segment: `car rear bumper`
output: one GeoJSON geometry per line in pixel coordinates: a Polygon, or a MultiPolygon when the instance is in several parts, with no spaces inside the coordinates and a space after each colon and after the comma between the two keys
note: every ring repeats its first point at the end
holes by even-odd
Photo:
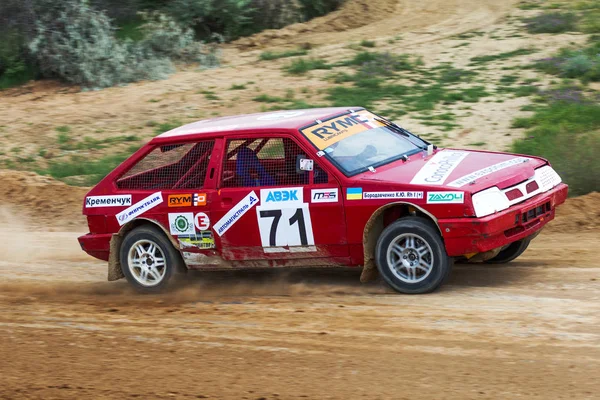
{"type": "Polygon", "coordinates": [[[96,258],[106,261],[108,261],[110,252],[110,241],[112,237],[112,234],[93,234],[89,233],[79,237],[78,240],[81,247],[83,251],[96,258]]]}
{"type": "Polygon", "coordinates": [[[537,232],[555,216],[555,208],[566,200],[569,186],[561,183],[553,189],[503,211],[483,218],[467,218],[443,219],[438,221],[445,243],[448,255],[453,257],[484,252],[504,246],[532,235],[537,232]]]}

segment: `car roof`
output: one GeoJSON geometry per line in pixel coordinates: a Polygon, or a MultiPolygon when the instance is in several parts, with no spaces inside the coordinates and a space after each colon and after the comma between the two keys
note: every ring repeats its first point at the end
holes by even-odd
{"type": "Polygon", "coordinates": [[[270,131],[297,130],[302,127],[313,123],[317,120],[324,120],[351,111],[363,110],[363,107],[332,107],[330,108],[319,108],[296,110],[277,111],[222,117],[198,121],[188,124],[182,126],[163,133],[155,138],[162,142],[162,139],[170,139],[189,138],[198,135],[221,132],[225,135],[259,128],[261,132],[270,131]]]}

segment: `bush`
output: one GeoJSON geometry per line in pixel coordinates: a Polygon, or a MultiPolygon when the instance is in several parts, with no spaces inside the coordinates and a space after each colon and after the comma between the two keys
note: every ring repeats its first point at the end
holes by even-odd
{"type": "Polygon", "coordinates": [[[574,31],[576,29],[577,17],[574,13],[549,12],[551,13],[544,13],[532,18],[526,20],[526,28],[531,33],[558,33],[570,31],[574,31]]]}
{"type": "Polygon", "coordinates": [[[101,88],[146,79],[153,80],[164,79],[175,70],[170,58],[199,61],[213,66],[216,59],[214,52],[204,50],[203,46],[194,42],[193,33],[180,27],[171,19],[158,14],[152,14],[144,27],[145,37],[140,43],[129,40],[121,42],[116,39],[109,18],[103,13],[92,9],[86,0],[69,0],[56,5],[48,2],[48,11],[37,20],[37,35],[28,46],[39,66],[44,77],[53,77],[85,87],[97,87],[101,88]]]}
{"type": "Polygon", "coordinates": [[[593,172],[600,170],[600,122],[600,104],[587,101],[579,96],[570,96],[573,100],[562,100],[554,101],[547,96],[548,103],[546,107],[537,110],[533,117],[519,119],[517,126],[530,128],[526,133],[526,139],[516,141],[513,145],[513,150],[518,153],[537,155],[548,159],[565,182],[570,185],[570,195],[580,195],[600,190],[600,174],[593,172]]]}
{"type": "Polygon", "coordinates": [[[580,49],[562,49],[557,56],[539,60],[534,64],[537,68],[547,73],[567,78],[578,78],[584,81],[600,81],[600,42],[592,38],[590,46],[580,49]]]}

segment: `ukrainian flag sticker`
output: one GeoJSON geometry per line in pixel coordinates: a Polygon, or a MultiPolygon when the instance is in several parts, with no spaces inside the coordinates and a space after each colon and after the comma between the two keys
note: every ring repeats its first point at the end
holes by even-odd
{"type": "Polygon", "coordinates": [[[363,192],[362,188],[348,188],[347,191],[347,200],[361,200],[363,196],[362,194],[363,192]]]}

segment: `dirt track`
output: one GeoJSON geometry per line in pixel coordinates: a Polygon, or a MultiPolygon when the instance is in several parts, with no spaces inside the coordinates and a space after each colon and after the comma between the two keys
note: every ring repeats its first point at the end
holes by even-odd
{"type": "MultiPolygon", "coordinates": [[[[543,233],[523,258],[508,267],[456,266],[451,280],[439,293],[423,296],[399,296],[378,283],[359,285],[357,271],[301,271],[287,274],[271,272],[194,274],[168,294],[157,298],[132,294],[125,282],[104,283],[105,265],[82,257],[73,241],[75,234],[53,233],[46,238],[55,255],[25,254],[17,261],[2,260],[0,268],[0,398],[159,398],[272,399],[329,398],[333,399],[498,398],[598,398],[600,365],[600,267],[595,254],[597,231],[581,234],[543,233]]],[[[3,229],[3,243],[12,234],[3,229]]]]}

